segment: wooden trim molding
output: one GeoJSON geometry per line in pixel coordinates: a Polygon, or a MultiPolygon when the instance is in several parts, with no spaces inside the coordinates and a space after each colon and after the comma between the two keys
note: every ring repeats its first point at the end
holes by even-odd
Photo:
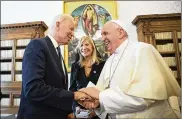
{"type": "Polygon", "coordinates": [[[1,25],[1,29],[6,29],[19,28],[32,27],[40,27],[40,26],[45,30],[49,29],[48,28],[48,26],[42,21],[36,21],[34,22],[29,22],[21,23],[9,24],[5,24],[1,25]]]}
{"type": "Polygon", "coordinates": [[[181,19],[181,13],[175,13],[171,14],[159,14],[145,15],[139,15],[131,22],[136,25],[139,23],[137,22],[143,21],[141,22],[146,21],[151,21],[162,20],[166,19],[164,20],[170,20],[181,19]]]}

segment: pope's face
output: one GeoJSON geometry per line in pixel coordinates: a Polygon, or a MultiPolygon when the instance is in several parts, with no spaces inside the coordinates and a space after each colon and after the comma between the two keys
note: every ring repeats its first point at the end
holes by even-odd
{"type": "Polygon", "coordinates": [[[117,34],[118,30],[114,27],[113,23],[109,23],[105,24],[101,32],[102,38],[102,39],[104,42],[107,48],[107,51],[111,53],[111,54],[114,53],[114,52],[118,46],[117,42],[118,38],[118,32],[117,34]]]}

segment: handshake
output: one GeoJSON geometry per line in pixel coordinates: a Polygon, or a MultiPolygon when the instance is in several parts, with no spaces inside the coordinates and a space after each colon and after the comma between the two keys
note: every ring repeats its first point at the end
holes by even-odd
{"type": "Polygon", "coordinates": [[[74,100],[75,100],[81,105],[87,109],[92,110],[98,108],[100,106],[99,99],[99,95],[100,91],[93,87],[89,87],[87,88],[83,88],[75,92],[74,93],[74,100]]]}

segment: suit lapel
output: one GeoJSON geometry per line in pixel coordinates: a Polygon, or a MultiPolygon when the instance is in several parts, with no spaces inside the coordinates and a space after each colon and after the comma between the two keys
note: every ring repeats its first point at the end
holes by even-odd
{"type": "MultiPolygon", "coordinates": [[[[50,52],[54,55],[52,56],[56,58],[54,58],[56,61],[56,63],[58,67],[59,68],[61,73],[62,73],[62,76],[63,74],[65,78],[65,82],[64,80],[65,85],[65,89],[67,89],[68,83],[68,78],[67,71],[65,65],[65,63],[62,64],[64,64],[65,74],[64,74],[63,69],[63,67],[61,63],[61,60],[58,56],[55,48],[51,40],[47,35],[45,38],[49,48],[50,48],[50,52]]],[[[62,57],[63,62],[64,62],[63,58],[62,57]]]]}
{"type": "Polygon", "coordinates": [[[45,38],[49,48],[50,48],[50,52],[52,53],[54,58],[56,61],[56,63],[59,68],[62,73],[63,71],[63,70],[61,66],[61,63],[56,51],[55,46],[54,48],[53,44],[48,36],[45,37],[45,38]]]}

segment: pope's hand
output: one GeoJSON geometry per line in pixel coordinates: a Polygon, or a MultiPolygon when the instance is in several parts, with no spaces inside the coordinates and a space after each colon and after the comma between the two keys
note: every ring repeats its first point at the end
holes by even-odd
{"type": "Polygon", "coordinates": [[[91,97],[85,93],[80,91],[76,91],[75,93],[74,91],[74,100],[78,101],[79,100],[91,100],[93,98],[91,97]]]}
{"type": "Polygon", "coordinates": [[[78,91],[80,91],[85,93],[94,98],[98,100],[99,99],[99,95],[100,91],[93,87],[89,87],[87,88],[83,88],[78,91]]]}

